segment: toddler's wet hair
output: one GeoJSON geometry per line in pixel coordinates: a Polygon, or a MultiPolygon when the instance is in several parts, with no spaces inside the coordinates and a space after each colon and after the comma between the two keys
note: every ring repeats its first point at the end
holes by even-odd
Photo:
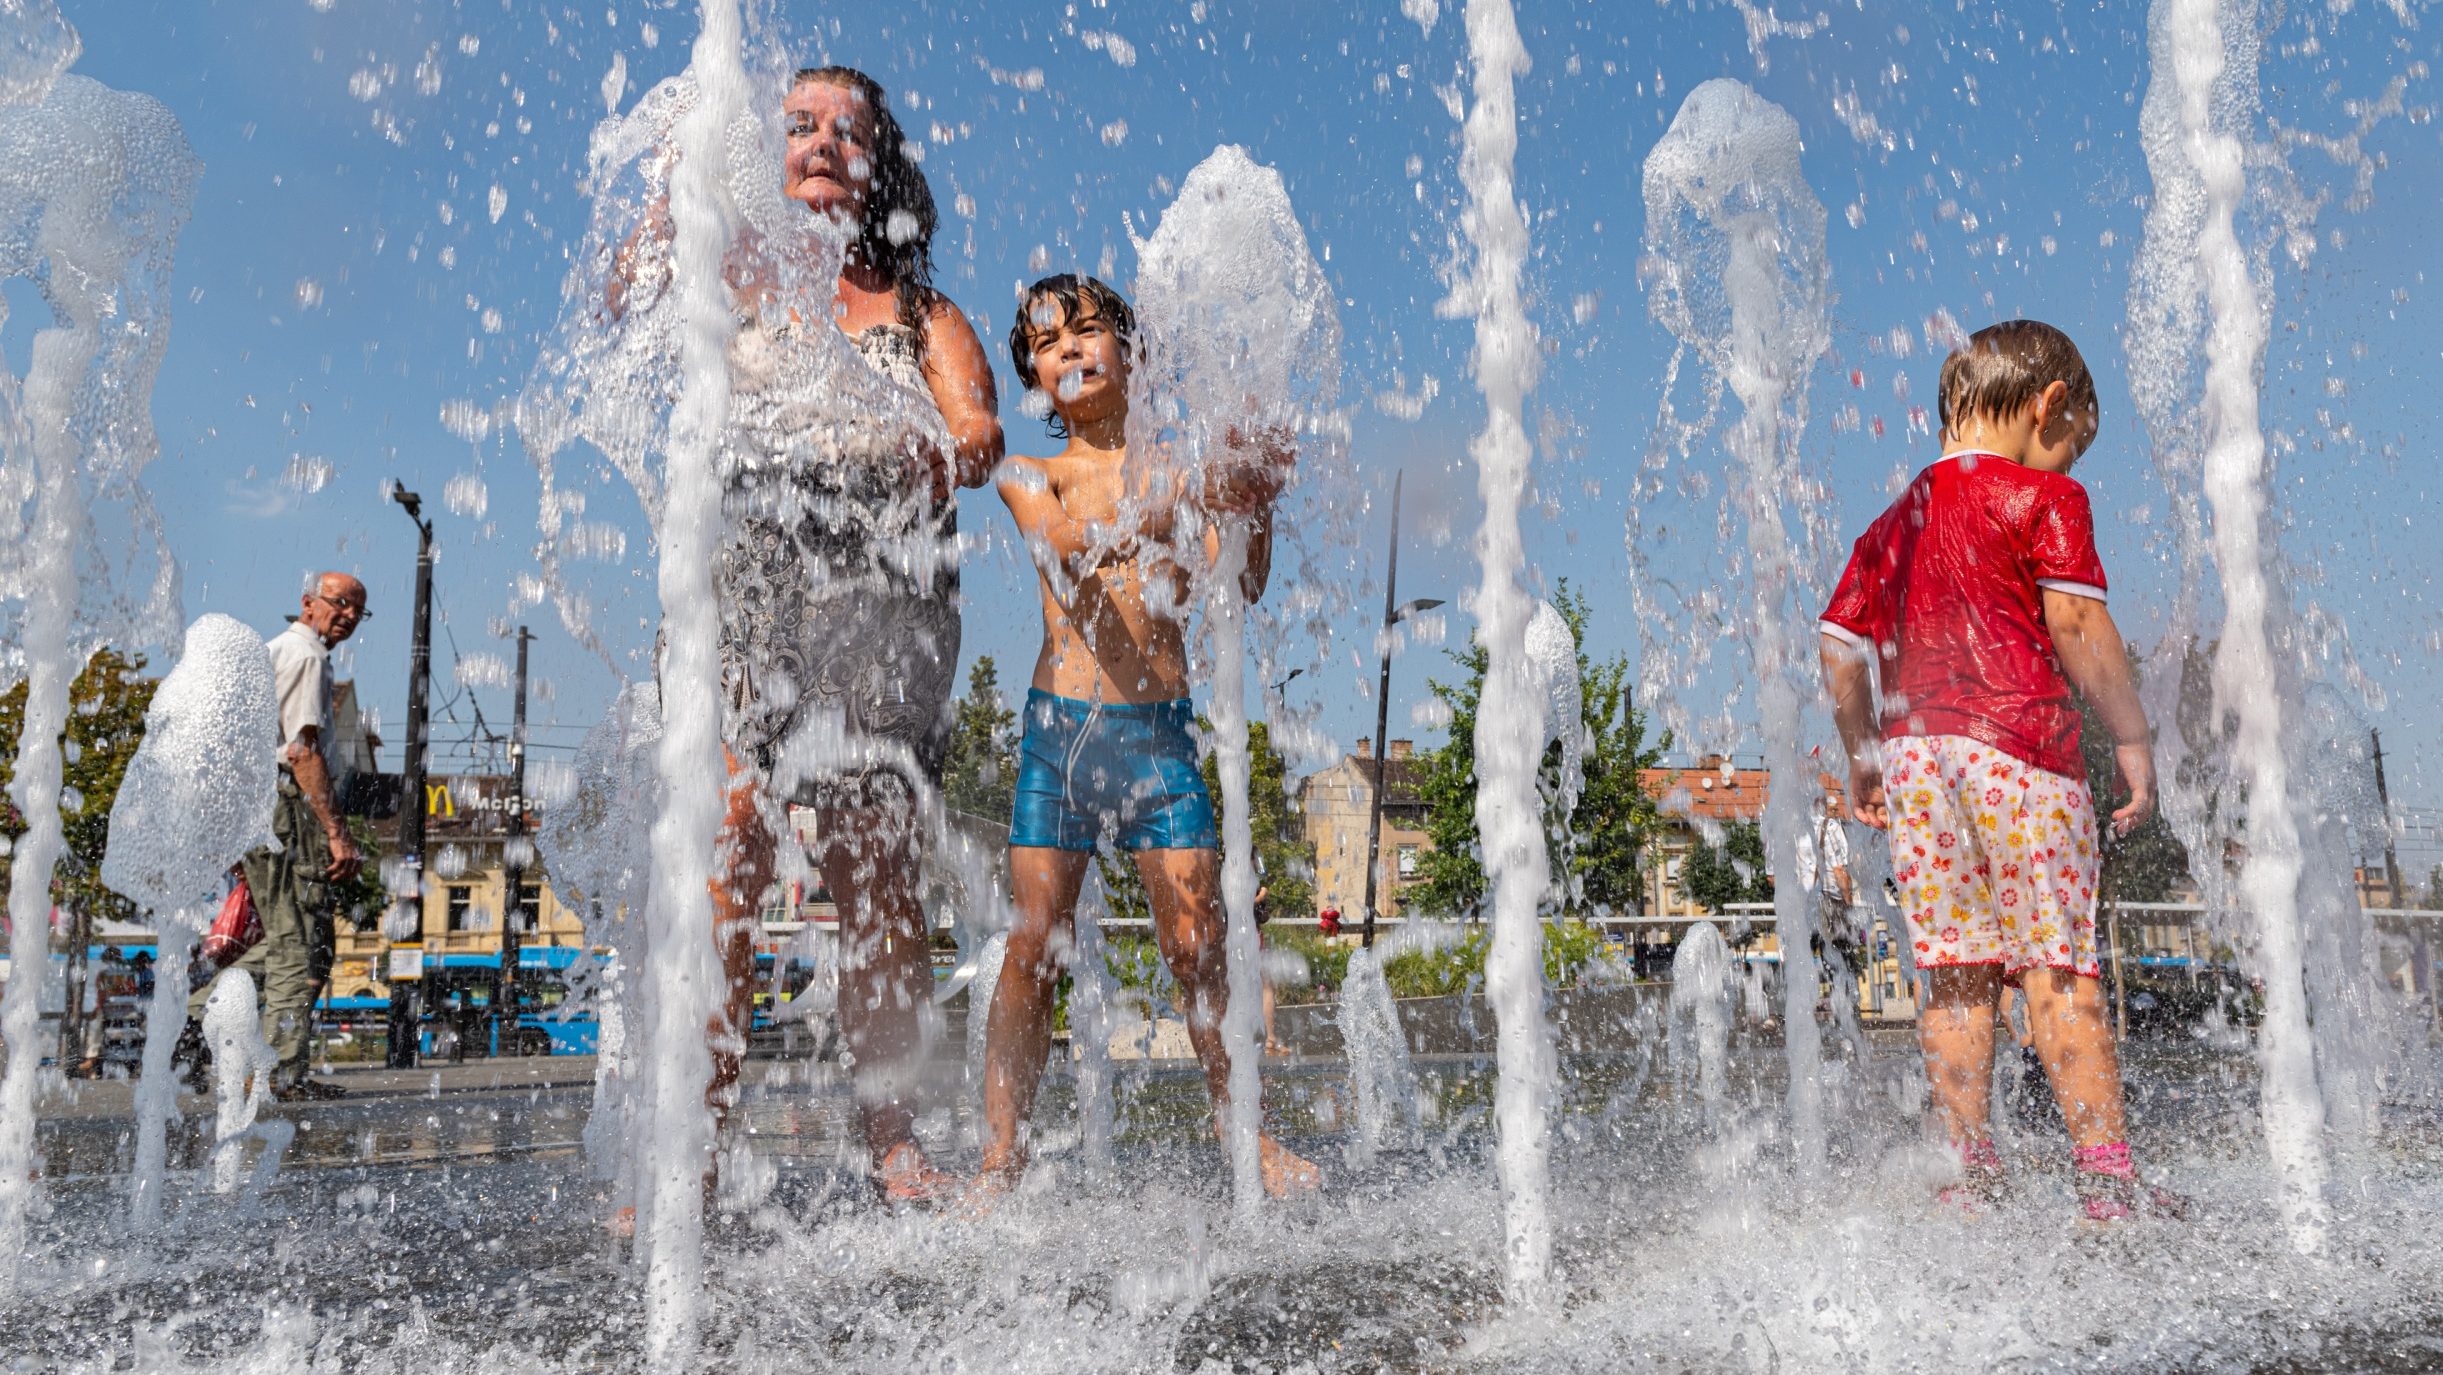
{"type": "Polygon", "coordinates": [[[2077,347],[2062,330],[2040,321],[2021,319],[1992,324],[1976,332],[1944,361],[1939,380],[1939,417],[1944,434],[1978,413],[2001,418],[2015,416],[2034,402],[2050,383],[2057,380],[2067,384],[2070,406],[2093,413],[2099,408],[2095,383],[2077,347]]]}
{"type": "MultiPolygon", "coordinates": [[[[1007,340],[1013,366],[1022,387],[1030,392],[1043,390],[1031,357],[1036,342],[1078,316],[1087,306],[1110,327],[1121,345],[1124,355],[1132,357],[1137,321],[1132,307],[1118,291],[1092,276],[1065,272],[1041,278],[1024,290],[1007,340]],[[1050,307],[1057,303],[1057,315],[1050,307]]],[[[1065,437],[1066,431],[1055,410],[1046,420],[1054,435],[1065,437]]]]}

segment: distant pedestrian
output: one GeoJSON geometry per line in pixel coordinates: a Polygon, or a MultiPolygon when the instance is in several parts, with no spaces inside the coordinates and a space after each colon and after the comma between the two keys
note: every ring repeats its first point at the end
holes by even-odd
{"type": "MultiPolygon", "coordinates": [[[[279,1057],[271,1094],[282,1100],[341,1097],[338,1086],[306,1080],[310,1023],[315,985],[329,974],[335,937],[332,885],[351,879],[362,860],[338,807],[328,755],[332,743],[333,675],[328,656],[368,615],[365,587],[346,573],[325,572],[302,597],[300,612],[285,631],[267,640],[280,716],[279,777],[273,822],[278,847],[254,850],[243,859],[244,876],[261,919],[264,938],[230,967],[246,971],[257,983],[264,1037],[279,1057]]],[[[207,982],[190,996],[189,1017],[198,1020],[213,985],[207,982]]]]}
{"type": "Polygon", "coordinates": [[[1862,968],[1860,944],[1852,919],[1854,887],[1850,866],[1850,847],[1842,819],[1842,798],[1838,791],[1828,787],[1823,796],[1821,813],[1815,818],[1809,832],[1801,838],[1797,855],[1797,873],[1816,903],[1816,951],[1820,956],[1827,946],[1853,976],[1862,968]]]}

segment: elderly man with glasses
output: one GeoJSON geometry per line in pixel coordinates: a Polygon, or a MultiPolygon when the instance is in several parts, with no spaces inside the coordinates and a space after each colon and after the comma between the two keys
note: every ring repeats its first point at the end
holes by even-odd
{"type": "MultiPolygon", "coordinates": [[[[338,806],[327,750],[332,747],[334,678],[328,655],[369,616],[363,583],[346,573],[324,572],[315,579],[287,629],[267,640],[280,712],[280,775],[273,822],[279,847],[259,849],[243,858],[244,875],[262,922],[264,939],[231,967],[247,970],[261,992],[263,1034],[279,1057],[272,1094],[282,1100],[341,1096],[338,1087],[307,1080],[309,1028],[316,985],[329,973],[335,938],[332,886],[354,877],[362,859],[338,806]]],[[[190,1018],[199,1018],[212,985],[197,988],[189,1004],[190,1018]]]]}

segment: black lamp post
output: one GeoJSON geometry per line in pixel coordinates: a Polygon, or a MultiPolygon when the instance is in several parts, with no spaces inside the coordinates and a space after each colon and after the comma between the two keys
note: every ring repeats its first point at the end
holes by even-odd
{"type": "MultiPolygon", "coordinates": [[[[399,803],[399,874],[418,915],[420,937],[427,766],[433,525],[420,515],[420,496],[394,481],[391,496],[406,512],[419,532],[412,634],[411,671],[407,712],[407,734],[399,803]]],[[[389,977],[390,1000],[386,1041],[386,1064],[391,1068],[414,1068],[417,1063],[420,1015],[416,988],[408,981],[389,977]]],[[[385,974],[389,973],[387,948],[385,974]]]]}
{"type": "Polygon", "coordinates": [[[1362,943],[1367,949],[1373,946],[1376,933],[1380,834],[1385,796],[1389,788],[1387,728],[1391,680],[1392,632],[1405,619],[1444,604],[1441,599],[1419,598],[1395,606],[1401,492],[1405,474],[1396,476],[1391,511],[1389,556],[1387,561],[1385,611],[1380,640],[1381,649],[1377,727],[1374,739],[1376,767],[1371,799],[1367,852],[1362,943]]]}

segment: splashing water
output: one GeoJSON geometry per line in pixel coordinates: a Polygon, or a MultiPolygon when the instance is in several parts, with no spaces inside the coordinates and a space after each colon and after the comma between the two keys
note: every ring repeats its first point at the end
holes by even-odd
{"type": "Polygon", "coordinates": [[[150,415],[150,392],[167,338],[169,269],[198,168],[179,125],[158,102],[63,72],[78,42],[47,3],[0,17],[0,280],[29,280],[49,305],[55,322],[33,339],[31,366],[22,383],[0,368],[0,685],[24,677],[28,691],[11,792],[28,825],[14,852],[8,903],[13,977],[0,1001],[0,1038],[9,1048],[0,1077],[0,1293],[15,1287],[28,1224],[39,1046],[37,988],[48,974],[49,877],[63,853],[61,734],[77,669],[105,639],[154,644],[170,638],[181,621],[177,576],[139,477],[158,450],[150,415]],[[101,538],[96,519],[108,513],[114,534],[101,538]]]}
{"type": "MultiPolygon", "coordinates": [[[[1737,81],[1716,78],[1692,90],[1644,165],[1650,304],[1654,317],[1726,384],[1743,408],[1725,439],[1740,472],[1730,487],[1744,519],[1751,611],[1739,621],[1749,645],[1770,777],[1764,831],[1770,873],[1793,875],[1812,773],[1801,715],[1803,667],[1812,665],[1819,537],[1807,514],[1798,443],[1806,421],[1807,375],[1828,342],[1828,271],[1824,256],[1825,213],[1801,173],[1799,128],[1789,115],[1737,81]]],[[[1804,1176],[1821,1167],[1825,1150],[1813,906],[1802,884],[1775,884],[1775,920],[1782,965],[1789,1110],[1794,1150],[1804,1176]]]]}
{"type": "Polygon", "coordinates": [[[588,945],[611,952],[609,965],[594,993],[602,1021],[593,1104],[584,1136],[594,1177],[614,1181],[614,1205],[627,1206],[635,1202],[640,1158],[635,1151],[641,1068],[628,1026],[641,1015],[635,999],[646,944],[639,919],[652,888],[651,826],[660,798],[655,763],[661,732],[659,693],[651,682],[625,687],[582,741],[572,767],[543,775],[538,792],[544,801],[542,825],[534,838],[547,872],[569,906],[583,914],[588,945]]]}
{"type": "Polygon", "coordinates": [[[1732,990],[1729,952],[1717,929],[1709,922],[1696,922],[1687,929],[1675,951],[1671,967],[1670,1050],[1673,1066],[1681,1082],[1696,1087],[1707,1132],[1720,1132],[1725,1091],[1732,990]]]}
{"type": "MultiPolygon", "coordinates": [[[[2320,806],[2299,755],[2306,738],[2298,623],[2290,611],[2271,525],[2271,464],[2260,418],[2258,389],[2272,325],[2268,235],[2253,246],[2241,239],[2241,215],[2262,211],[2249,187],[2263,45],[2254,9],[2208,0],[2159,0],[2150,12],[2152,70],[2140,125],[2154,192],[2130,294],[2132,384],[2174,503],[2183,587],[2170,643],[2186,652],[2199,641],[2201,572],[2210,558],[2225,614],[2211,651],[2211,713],[2235,727],[2227,739],[2167,735],[2166,810],[2193,855],[2220,854],[2223,833],[2246,836],[2236,881],[2198,865],[2212,910],[2245,909],[2253,924],[2242,940],[2264,989],[2264,1020],[2258,1043],[2264,1127],[2291,1242],[2307,1253],[2322,1247],[2327,1219],[2325,1145],[2328,1098],[2319,1092],[2319,1067],[2348,1112],[2334,1114],[2363,1135],[2372,1122],[2372,1095],[2356,1076],[2369,1063],[2355,1006],[2364,920],[2354,899],[2313,878],[2347,870],[2348,861],[2309,854],[2320,806]],[[2331,930],[2320,996],[2311,1011],[2306,923],[2331,930]]],[[[2186,674],[2162,673],[2149,683],[2155,721],[2181,721],[2185,713],[2162,704],[2186,674]]]]}
{"type": "MultiPolygon", "coordinates": [[[[1131,454],[1160,455],[1191,478],[1267,464],[1268,435],[1295,443],[1300,465],[1331,463],[1346,441],[1346,420],[1338,411],[1340,332],[1329,283],[1316,262],[1277,172],[1253,163],[1242,148],[1224,145],[1193,169],[1152,234],[1136,243],[1140,262],[1136,291],[1141,363],[1132,371],[1127,440],[1131,454]]],[[[1261,1114],[1259,1009],[1261,988],[1254,902],[1257,885],[1248,794],[1251,768],[1245,693],[1249,605],[1240,584],[1247,558],[1247,532],[1234,524],[1221,532],[1219,553],[1200,578],[1209,713],[1222,790],[1223,874],[1230,998],[1222,1035],[1230,1063],[1229,1145],[1235,1198],[1242,1213],[1254,1210],[1262,1198],[1257,1141],[1261,1114]]],[[[1179,551],[1181,566],[1195,568],[1206,562],[1200,549],[1179,551]]],[[[1188,538],[1202,540],[1201,524],[1182,520],[1188,538]]]]}
{"type": "Polygon", "coordinates": [[[154,914],[159,951],[137,1095],[136,1159],[130,1199],[131,1217],[139,1227],[160,1221],[163,1200],[167,1123],[175,1108],[171,1058],[184,1021],[190,952],[209,920],[209,896],[230,866],[259,845],[270,843],[277,782],[278,708],[268,655],[260,635],[230,617],[212,613],[188,628],[178,662],[159,684],[147,709],[143,738],[113,799],[110,845],[101,872],[107,886],[154,914]]]}
{"type": "Polygon", "coordinates": [[[1407,1041],[1395,1000],[1384,975],[1383,963],[1391,954],[1390,941],[1351,953],[1340,994],[1336,1020],[1348,1059],[1354,1124],[1347,1146],[1347,1162],[1355,1169],[1371,1165],[1382,1146],[1402,1144],[1414,1122],[1417,1087],[1407,1041]]]}
{"type": "MultiPolygon", "coordinates": [[[[237,1190],[244,1161],[242,1149],[263,1106],[269,1101],[273,1074],[280,1058],[262,1035],[258,1000],[252,976],[242,969],[231,969],[218,979],[202,1013],[202,1030],[212,1055],[216,1104],[215,1145],[210,1164],[212,1191],[225,1195],[237,1190]]],[[[264,1165],[258,1169],[259,1186],[267,1188],[287,1132],[265,1134],[264,1165]]],[[[275,1125],[293,1131],[293,1123],[281,1122],[275,1125]]]]}
{"type": "Polygon", "coordinates": [[[1072,950],[1067,964],[1071,979],[1071,1042],[1076,1060],[1076,1082],[1082,1162],[1090,1177],[1105,1175],[1112,1163],[1112,1141],[1116,1128],[1117,1108],[1111,1043],[1119,1021],[1114,1005],[1119,991],[1109,969],[1102,927],[1109,908],[1099,872],[1091,877],[1072,928],[1072,950]]]}
{"type": "Polygon", "coordinates": [[[728,130],[747,113],[748,85],[741,58],[740,14],[735,0],[706,0],[690,68],[696,99],[674,130],[678,162],[669,187],[682,384],[669,424],[658,586],[667,647],[660,669],[664,709],[657,755],[663,809],[651,828],[655,864],[647,906],[646,963],[639,973],[652,1013],[646,1073],[646,1186],[638,1200],[640,1249],[647,1255],[648,1357],[657,1369],[680,1369],[692,1359],[701,1294],[702,1173],[712,1154],[711,1124],[702,1098],[712,1064],[703,1033],[718,1003],[708,888],[721,812],[722,755],[714,557],[723,525],[716,457],[731,403],[727,345],[737,326],[721,263],[730,249],[735,210],[725,178],[728,130]]]}
{"type": "Polygon", "coordinates": [[[1520,283],[1529,241],[1514,189],[1513,164],[1518,142],[1515,83],[1530,65],[1508,0],[1468,0],[1465,19],[1474,74],[1460,166],[1468,197],[1461,224],[1476,256],[1470,273],[1455,282],[1445,310],[1477,320],[1471,367],[1487,407],[1486,427],[1471,445],[1485,514],[1478,542],[1483,577],[1471,604],[1488,657],[1474,748],[1478,771],[1476,822],[1493,914],[1485,987],[1497,1020],[1499,1171],[1504,1199],[1504,1289],[1511,1302],[1531,1306],[1548,1299],[1552,1249],[1547,1150],[1557,1070],[1542,983],[1540,908],[1552,888],[1536,781],[1547,726],[1525,647],[1534,605],[1520,584],[1525,562],[1519,522],[1531,455],[1523,408],[1538,373],[1536,333],[1525,315],[1520,283]]]}

